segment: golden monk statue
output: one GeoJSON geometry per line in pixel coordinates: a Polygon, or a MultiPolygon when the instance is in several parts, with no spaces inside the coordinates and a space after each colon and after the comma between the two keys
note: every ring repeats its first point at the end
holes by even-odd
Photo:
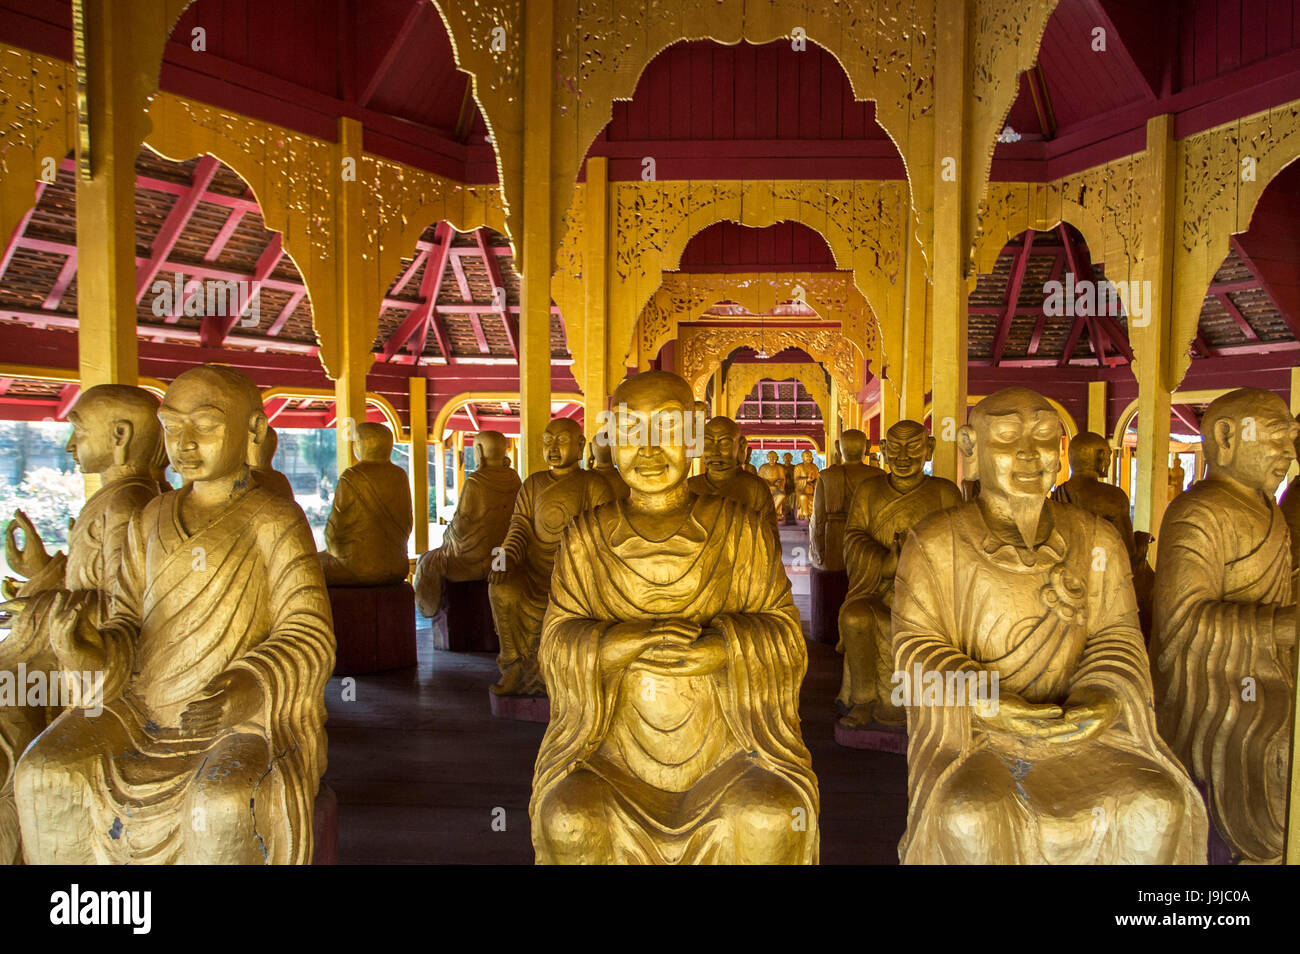
{"type": "Polygon", "coordinates": [[[1025,388],[1005,388],[979,402],[958,434],[959,447],[982,486],[977,499],[929,517],[909,534],[898,568],[893,606],[895,667],[903,678],[897,689],[908,704],[908,827],[899,849],[903,863],[1202,863],[1206,861],[1207,821],[1198,791],[1156,731],[1148,662],[1139,632],[1127,553],[1113,525],[1094,514],[1047,499],[1059,469],[1061,420],[1047,400],[1025,388]]]}
{"type": "Polygon", "coordinates": [[[1105,438],[1092,432],[1081,432],[1070,440],[1068,451],[1071,474],[1070,478],[1055,489],[1053,499],[1059,502],[1076,505],[1109,521],[1116,527],[1131,559],[1135,558],[1134,533],[1130,516],[1130,503],[1127,495],[1121,488],[1103,482],[1109,471],[1111,449],[1105,438]]]}
{"type": "Polygon", "coordinates": [[[530,811],[533,841],[539,863],[815,863],[818,855],[818,791],[808,752],[801,739],[797,701],[808,658],[780,553],[763,517],[729,496],[693,494],[687,487],[688,451],[681,422],[695,409],[690,388],[677,374],[649,371],[622,382],[612,402],[625,411],[617,429],[617,462],[631,489],[631,497],[581,513],[566,530],[557,561],[539,654],[550,695],[551,717],[536,763],[530,811]]]}
{"type": "Polygon", "coordinates": [[[63,670],[106,672],[103,712],[95,717],[81,707],[66,710],[31,745],[19,760],[15,791],[28,863],[311,863],[313,805],[326,757],[324,688],[333,666],[335,646],[327,594],[308,525],[298,507],[253,482],[247,463],[250,444],[264,440],[266,419],[258,391],[245,376],[226,366],[206,365],[182,373],[168,388],[159,412],[170,461],[183,480],[183,488],[153,499],[130,521],[109,617],[97,630],[83,618],[62,617],[51,629],[51,643],[63,670]]]}
{"type": "Polygon", "coordinates": [[[1171,465],[1169,471],[1169,479],[1168,500],[1171,501],[1184,491],[1186,483],[1185,470],[1179,458],[1175,455],[1171,459],[1171,465]]]}
{"type": "Polygon", "coordinates": [[[812,513],[809,520],[810,556],[811,564],[827,571],[841,571],[845,569],[843,550],[844,532],[849,509],[857,488],[868,477],[883,475],[883,471],[864,462],[868,440],[866,434],[859,430],[851,429],[843,432],[842,439],[836,442],[844,457],[844,463],[833,464],[821,472],[814,493],[812,513]]]}
{"type": "Polygon", "coordinates": [[[498,663],[502,677],[490,690],[501,696],[537,696],[547,692],[537,660],[537,647],[548,602],[555,556],[564,529],[577,514],[614,498],[608,482],[600,473],[580,469],[585,440],[580,425],[569,418],[550,420],[543,434],[543,456],[550,469],[530,475],[519,490],[503,544],[506,568],[489,571],[489,597],[500,644],[498,663]]]}
{"type": "MultiPolygon", "coordinates": [[[[1280,507],[1290,532],[1291,538],[1291,550],[1293,571],[1300,567],[1300,490],[1296,490],[1300,483],[1300,475],[1289,482],[1280,501],[1280,507]]],[[[1300,457],[1300,436],[1295,443],[1296,454],[1300,457]]],[[[1300,424],[1300,415],[1296,419],[1300,424]]]]}
{"type": "Polygon", "coordinates": [[[702,495],[720,495],[732,498],[760,514],[776,535],[778,531],[776,511],[768,485],[763,479],[742,469],[740,460],[747,455],[747,443],[734,420],[724,416],[715,416],[708,421],[703,430],[703,473],[689,478],[688,487],[695,493],[702,495]]]}
{"type": "Polygon", "coordinates": [[[873,722],[901,727],[906,722],[906,711],[893,699],[894,669],[891,639],[891,609],[900,552],[905,535],[928,515],[961,503],[961,492],[950,480],[925,474],[924,466],[933,456],[936,440],[917,421],[901,420],[888,429],[881,452],[890,471],[863,479],[852,499],[843,540],[843,558],[849,574],[849,589],[839,615],[840,644],[844,655],[842,683],[837,702],[845,711],[839,723],[846,728],[861,728],[873,722]]]}
{"type": "Polygon", "coordinates": [[[785,503],[785,523],[793,525],[796,519],[797,502],[795,472],[795,467],[792,454],[787,452],[782,457],[782,465],[785,475],[784,485],[785,503]]]}
{"type": "Polygon", "coordinates": [[[266,439],[259,444],[250,446],[249,464],[253,478],[258,484],[282,496],[291,501],[295,501],[294,493],[291,483],[285,475],[274,469],[273,462],[278,446],[278,435],[273,427],[267,426],[266,439]]]}
{"type": "Polygon", "coordinates": [[[1202,425],[1209,475],[1171,503],[1163,518],[1156,562],[1151,650],[1160,731],[1193,775],[1206,786],[1216,827],[1239,861],[1279,863],[1283,853],[1295,683],[1296,612],[1288,528],[1272,496],[1295,457],[1294,441],[1300,429],[1279,397],[1268,391],[1242,388],[1214,400],[1204,413],[1202,425]]]}
{"type": "Polygon", "coordinates": [[[405,471],[390,461],[393,447],[393,434],[384,424],[364,421],[356,426],[353,444],[358,463],[346,469],[339,478],[325,532],[327,551],[319,555],[327,583],[331,585],[381,585],[405,581],[409,570],[407,544],[413,528],[413,506],[410,488],[405,471]]]}
{"type": "Polygon", "coordinates": [[[611,492],[615,498],[625,499],[631,491],[613,463],[611,445],[597,437],[588,443],[588,469],[601,475],[609,484],[611,492]]]}
{"type": "Polygon", "coordinates": [[[820,472],[814,461],[813,452],[805,450],[801,456],[801,463],[795,467],[794,472],[797,506],[797,514],[799,519],[807,520],[811,518],[815,493],[820,472]]]}
{"type": "Polygon", "coordinates": [[[462,581],[487,579],[495,556],[505,557],[500,547],[505,538],[515,500],[521,485],[520,478],[506,462],[507,441],[504,435],[495,430],[485,430],[477,434],[472,442],[478,466],[468,477],[458,500],[455,514],[444,535],[441,546],[419,556],[414,575],[414,587],[417,606],[423,616],[431,618],[437,615],[442,605],[444,580],[462,581]]]}
{"type": "MultiPolygon", "coordinates": [[[[161,442],[157,398],[143,389],[122,385],[98,385],[82,393],[67,416],[73,428],[66,448],[85,474],[99,474],[102,485],[86,503],[68,535],[68,553],[48,554],[34,525],[20,509],[4,531],[8,567],[28,578],[5,609],[14,614],[8,637],[0,642],[0,669],[12,674],[21,663],[29,672],[54,673],[58,667],[50,641],[51,627],[73,625],[83,617],[88,628],[95,631],[106,617],[110,593],[121,559],[128,523],[159,492],[152,468],[161,442]],[[24,534],[21,547],[16,539],[18,529],[24,534]]],[[[47,705],[0,705],[0,865],[22,860],[17,811],[13,799],[13,777],[19,755],[47,724],[47,712],[63,708],[47,698],[47,705]]],[[[78,692],[95,691],[94,679],[81,672],[78,692]]]]}
{"type": "Polygon", "coordinates": [[[786,472],[784,468],[778,461],[778,454],[774,451],[769,451],[767,455],[767,462],[758,470],[758,475],[768,486],[773,503],[774,510],[779,520],[785,514],[788,504],[788,496],[785,489],[786,481],[786,472]]]}

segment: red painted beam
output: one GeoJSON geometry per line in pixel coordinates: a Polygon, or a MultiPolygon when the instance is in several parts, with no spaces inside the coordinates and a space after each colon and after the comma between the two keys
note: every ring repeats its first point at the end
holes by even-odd
{"type": "Polygon", "coordinates": [[[412,359],[417,358],[424,350],[422,343],[427,341],[427,334],[431,324],[441,352],[450,364],[453,360],[450,347],[440,326],[437,322],[434,308],[441,286],[443,272],[445,271],[453,234],[449,223],[439,222],[436,233],[439,240],[437,252],[428,256],[421,282],[420,294],[422,300],[411,311],[389,338],[381,352],[380,362],[388,362],[415,337],[420,336],[421,345],[413,349],[412,359]]]}
{"type": "Polygon", "coordinates": [[[1282,308],[1279,302],[1279,298],[1253,259],[1246,251],[1236,235],[1231,235],[1229,245],[1249,270],[1255,281],[1256,286],[1265,292],[1295,338],[1300,339],[1300,315],[1293,314],[1287,309],[1282,308]]]}
{"type": "Polygon", "coordinates": [[[306,295],[305,289],[294,292],[277,317],[267,329],[268,336],[277,336],[294,312],[301,301],[306,295]]]}
{"type": "MultiPolygon", "coordinates": [[[[1039,310],[1027,349],[1027,355],[1031,357],[1037,354],[1047,315],[1040,302],[1039,310]]],[[[1061,278],[1065,261],[1064,250],[1057,251],[1049,282],[1058,282],[1061,278]]]]}
{"type": "Polygon", "coordinates": [[[500,318],[505,326],[508,340],[515,359],[519,360],[518,333],[517,323],[512,323],[511,317],[506,306],[505,295],[505,287],[501,277],[498,260],[491,252],[484,229],[480,228],[475,231],[476,244],[488,273],[493,291],[493,306],[497,308],[500,318]]]}
{"type": "Polygon", "coordinates": [[[242,209],[232,208],[229,212],[225,221],[211,245],[203,257],[204,262],[212,263],[218,260],[228,242],[240,225],[245,214],[242,209]]]}
{"type": "Polygon", "coordinates": [[[205,154],[198,160],[188,191],[177,198],[152,243],[150,258],[143,268],[137,267],[136,302],[140,302],[153,281],[155,276],[167,260],[195,210],[204,197],[220,163],[215,157],[205,154]]]}
{"type": "Polygon", "coordinates": [[[1032,254],[1035,230],[1027,229],[1023,243],[1016,256],[1009,279],[1004,308],[994,340],[992,354],[995,366],[1001,359],[1016,311],[1029,258],[1032,254]]]}
{"type": "Polygon", "coordinates": [[[54,416],[58,420],[64,420],[81,393],[80,384],[68,384],[61,388],[54,416]]]}
{"type": "Polygon", "coordinates": [[[1257,332],[1229,297],[1228,292],[1214,294],[1216,298],[1234,321],[1248,341],[1258,341],[1259,337],[1257,332]]]}
{"type": "Polygon", "coordinates": [[[367,107],[408,41],[422,14],[426,12],[428,5],[424,0],[418,0],[412,3],[404,20],[393,40],[362,91],[357,103],[361,108],[367,107]]]}
{"type": "Polygon", "coordinates": [[[7,240],[3,251],[0,255],[0,279],[2,279],[31,218],[36,206],[39,202],[47,183],[43,180],[36,183],[35,188],[35,197],[32,207],[24,214],[7,240]]]}
{"type": "Polygon", "coordinates": [[[42,308],[49,310],[57,310],[67,289],[77,272],[78,254],[75,249],[67,256],[50,292],[42,303],[42,308]]]}

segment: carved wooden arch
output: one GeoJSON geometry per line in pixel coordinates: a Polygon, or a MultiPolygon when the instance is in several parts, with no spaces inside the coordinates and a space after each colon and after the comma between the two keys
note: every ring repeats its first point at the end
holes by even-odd
{"type": "Polygon", "coordinates": [[[727,415],[735,421],[740,407],[757,384],[762,380],[783,381],[796,381],[801,384],[817,404],[824,425],[831,420],[830,393],[822,367],[815,363],[790,363],[768,364],[733,364],[727,373],[727,415]]]}
{"type": "MultiPolygon", "coordinates": [[[[444,401],[429,428],[430,442],[441,442],[442,436],[447,431],[447,423],[454,414],[466,405],[474,403],[490,403],[506,401],[518,402],[520,398],[518,391],[465,391],[452,396],[444,401]]],[[[551,396],[552,404],[583,403],[583,396],[577,392],[553,392],[551,396]]]]}
{"type": "Polygon", "coordinates": [[[737,302],[752,315],[759,315],[786,301],[800,300],[824,321],[837,321],[863,357],[879,361],[879,339],[874,314],[848,272],[691,273],[664,272],[660,286],[640,314],[637,324],[641,368],[666,344],[677,337],[679,322],[700,320],[708,309],[724,300],[737,302]]]}

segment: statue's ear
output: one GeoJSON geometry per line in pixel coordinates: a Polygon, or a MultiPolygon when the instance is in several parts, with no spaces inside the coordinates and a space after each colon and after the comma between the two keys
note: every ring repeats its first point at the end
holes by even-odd
{"type": "Polygon", "coordinates": [[[1210,437],[1212,441],[1215,463],[1222,466],[1231,460],[1235,448],[1236,422],[1230,418],[1223,417],[1215,421],[1210,437]]]}
{"type": "Polygon", "coordinates": [[[252,446],[260,446],[265,441],[269,424],[265,413],[260,408],[251,414],[249,420],[249,441],[252,446]]]}
{"type": "Polygon", "coordinates": [[[927,438],[926,447],[926,460],[928,461],[932,460],[937,444],[936,439],[932,434],[927,438]]]}
{"type": "Polygon", "coordinates": [[[112,431],[112,440],[114,463],[119,466],[126,463],[129,447],[134,431],[132,422],[126,419],[120,419],[113,422],[112,431]]]}
{"type": "Polygon", "coordinates": [[[979,479],[978,470],[978,458],[976,452],[976,439],[975,430],[969,425],[963,425],[958,429],[957,436],[958,449],[965,459],[964,469],[967,479],[979,479]]]}
{"type": "Polygon", "coordinates": [[[749,455],[748,440],[746,436],[742,434],[739,439],[737,457],[742,463],[748,460],[749,455]]]}

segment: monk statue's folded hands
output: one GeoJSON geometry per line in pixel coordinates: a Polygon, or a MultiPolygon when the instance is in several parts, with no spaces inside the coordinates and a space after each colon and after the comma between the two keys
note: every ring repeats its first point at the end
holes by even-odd
{"type": "Polygon", "coordinates": [[[600,665],[604,673],[612,674],[628,667],[652,651],[674,645],[680,647],[688,646],[701,630],[699,626],[682,619],[640,619],[617,623],[606,631],[600,641],[600,665]]]}
{"type": "Polygon", "coordinates": [[[235,669],[223,672],[205,687],[204,694],[187,705],[180,717],[180,729],[187,736],[203,736],[234,728],[244,723],[256,720],[265,708],[265,694],[255,677],[247,670],[235,669]]]}
{"type": "Polygon", "coordinates": [[[654,646],[628,668],[641,669],[656,674],[674,676],[688,676],[707,675],[723,669],[727,663],[727,652],[724,636],[715,630],[704,630],[698,638],[680,643],[675,641],[654,646]]]}

